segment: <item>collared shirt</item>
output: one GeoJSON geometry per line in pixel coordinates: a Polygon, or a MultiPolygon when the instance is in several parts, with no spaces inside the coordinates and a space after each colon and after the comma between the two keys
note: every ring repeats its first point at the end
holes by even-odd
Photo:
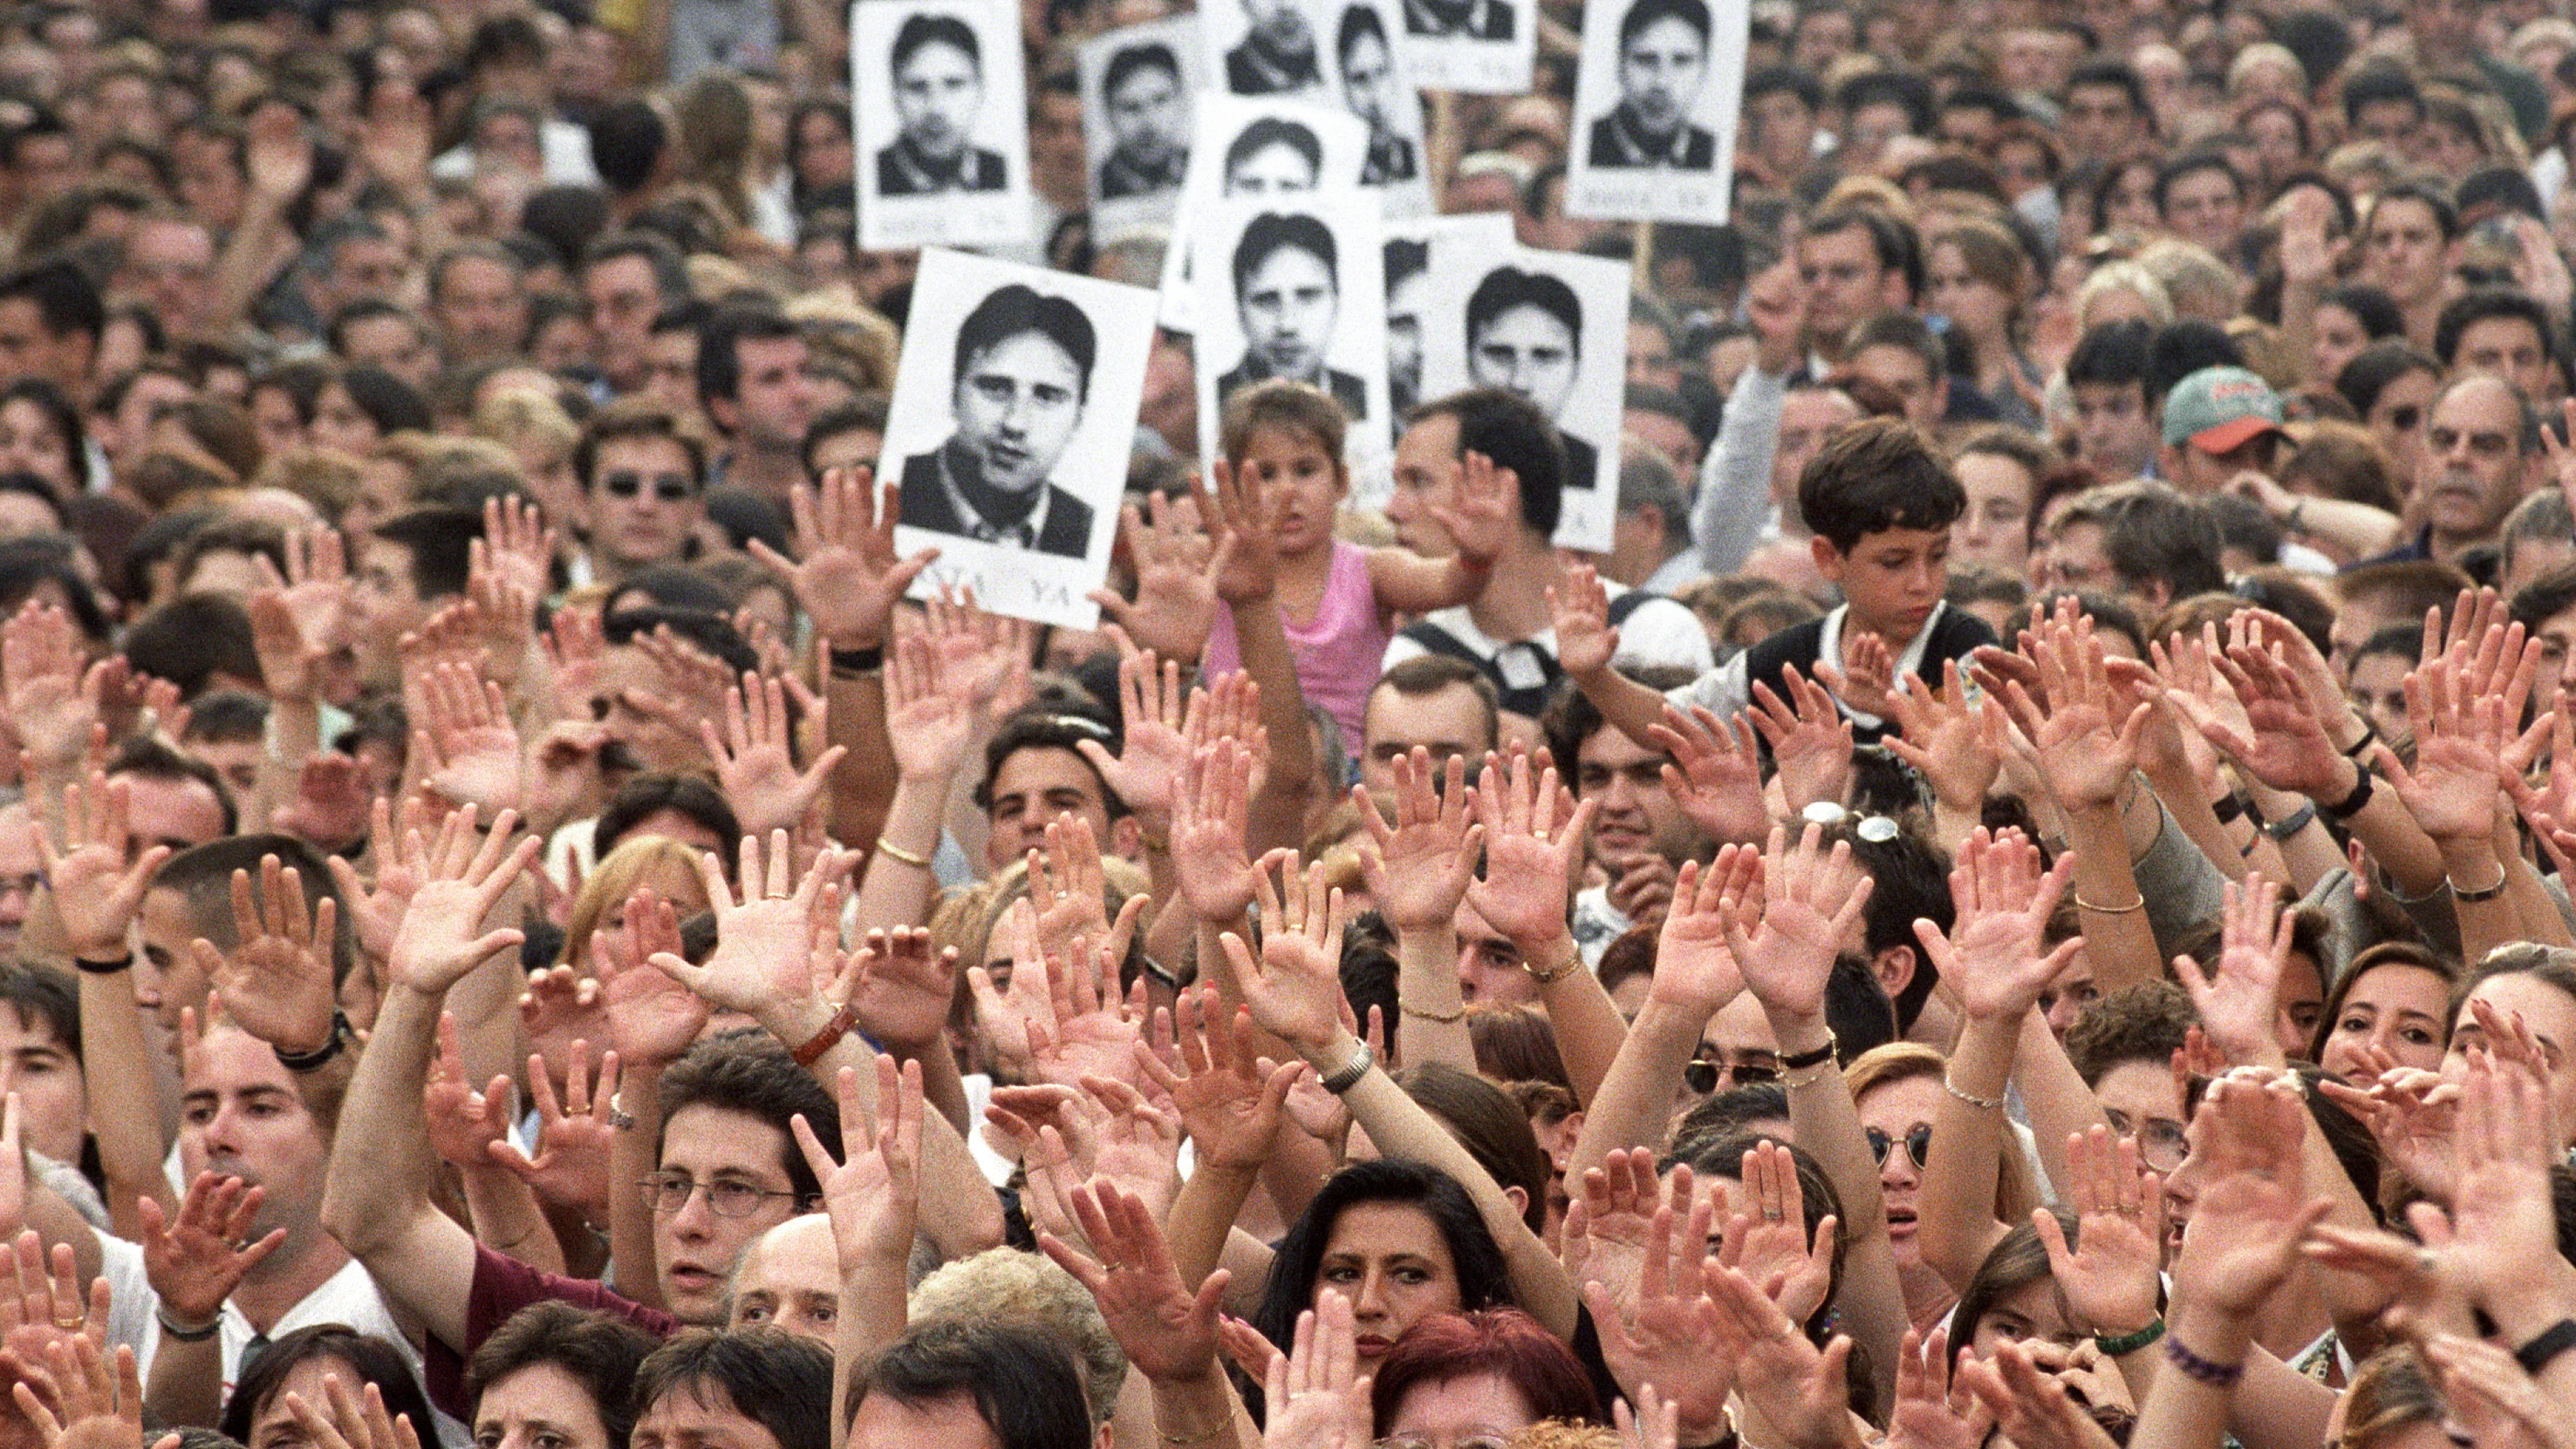
{"type": "Polygon", "coordinates": [[[991,188],[982,185],[976,150],[971,143],[960,147],[954,158],[945,161],[923,155],[915,146],[910,136],[901,136],[881,154],[890,159],[910,195],[991,188]]]}
{"type": "Polygon", "coordinates": [[[1044,529],[1054,493],[1043,481],[1038,488],[1034,506],[1020,520],[1000,524],[987,519],[982,508],[968,497],[951,467],[949,449],[945,445],[933,455],[939,484],[960,524],[959,534],[978,541],[1003,544],[1033,551],[1044,529]]]}
{"type": "Polygon", "coordinates": [[[1247,74],[1230,78],[1237,93],[1265,94],[1293,92],[1321,88],[1323,84],[1316,52],[1312,46],[1297,55],[1280,56],[1264,43],[1258,34],[1252,34],[1230,54],[1229,60],[1240,62],[1247,74]]]}
{"type": "MultiPolygon", "coordinates": [[[[1684,167],[1688,165],[1686,153],[1693,133],[1687,120],[1666,137],[1653,138],[1638,130],[1631,109],[1623,104],[1613,111],[1605,134],[1617,159],[1612,164],[1624,167],[1684,167]]],[[[1603,164],[1597,157],[1593,164],[1603,164]]]]}
{"type": "Polygon", "coordinates": [[[1496,0],[1468,0],[1455,19],[1448,12],[1452,7],[1434,5],[1425,0],[1404,0],[1408,32],[1417,35],[1507,39],[1512,37],[1511,13],[1496,0]]]}
{"type": "Polygon", "coordinates": [[[1188,162],[1187,147],[1172,148],[1158,166],[1137,161],[1124,149],[1114,150],[1100,167],[1099,194],[1105,199],[1141,196],[1176,190],[1182,186],[1188,162]]]}
{"type": "Polygon", "coordinates": [[[1389,182],[1413,180],[1417,173],[1414,148],[1408,139],[1391,131],[1382,129],[1372,131],[1364,164],[1362,185],[1382,185],[1389,182]]]}

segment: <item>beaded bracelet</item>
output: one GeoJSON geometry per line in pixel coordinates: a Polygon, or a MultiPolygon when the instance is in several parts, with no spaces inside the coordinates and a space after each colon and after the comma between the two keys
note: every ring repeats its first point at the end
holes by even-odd
{"type": "Polygon", "coordinates": [[[2199,1357],[2186,1347],[2177,1336],[2167,1335],[2163,1340],[2166,1358],[2175,1368],[2186,1376],[2213,1388],[2232,1389],[2241,1380],[2244,1371],[2242,1364],[2230,1365],[2216,1363],[2199,1357]]]}

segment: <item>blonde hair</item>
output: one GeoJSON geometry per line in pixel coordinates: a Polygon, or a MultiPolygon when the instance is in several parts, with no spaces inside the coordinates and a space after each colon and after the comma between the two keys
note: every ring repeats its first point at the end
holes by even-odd
{"type": "Polygon", "coordinates": [[[470,420],[474,435],[516,449],[530,444],[557,447],[568,453],[579,443],[581,428],[554,398],[534,388],[511,388],[498,391],[477,405],[470,420]]]}
{"type": "Polygon", "coordinates": [[[2074,306],[2080,329],[2090,331],[2089,313],[2095,301],[2104,294],[2117,291],[2131,292],[2145,305],[2156,326],[2169,325],[2175,318],[2174,302],[2161,280],[2137,261],[2116,260],[2095,268],[2077,289],[2074,306]]]}
{"type": "MultiPolygon", "coordinates": [[[[1947,1058],[1937,1050],[1917,1043],[1898,1041],[1875,1047],[1855,1059],[1845,1071],[1844,1079],[1855,1105],[1876,1088],[1923,1077],[1946,1083],[1947,1058]]],[[[2008,1225],[2026,1223],[2042,1201],[2028,1162],[2017,1143],[2007,1138],[1999,1154],[1994,1203],[1997,1220],[2008,1225]]]]}
{"type": "MultiPolygon", "coordinates": [[[[631,896],[639,883],[664,867],[676,871],[696,888],[698,850],[669,837],[645,834],[627,837],[588,874],[567,918],[561,963],[590,970],[587,953],[590,939],[604,918],[631,896]]],[[[703,899],[679,912],[684,918],[705,905],[703,899]]]]}
{"type": "Polygon", "coordinates": [[[2239,313],[2242,284],[2237,272],[2203,247],[2177,238],[2154,239],[2136,255],[2136,262],[2162,282],[2177,314],[2222,324],[2239,313]]]}
{"type": "Polygon", "coordinates": [[[1013,1323],[1047,1332],[1061,1341],[1081,1366],[1093,1428],[1106,1423],[1115,1409],[1129,1366],[1092,1294],[1053,1260],[1003,1245],[942,1265],[921,1280],[911,1293],[906,1315],[914,1325],[929,1319],[1013,1323]]]}
{"type": "Polygon", "coordinates": [[[344,453],[319,447],[303,446],[286,449],[269,457],[251,480],[252,488],[276,488],[304,499],[335,525],[349,504],[358,497],[362,481],[360,461],[344,453]]]}

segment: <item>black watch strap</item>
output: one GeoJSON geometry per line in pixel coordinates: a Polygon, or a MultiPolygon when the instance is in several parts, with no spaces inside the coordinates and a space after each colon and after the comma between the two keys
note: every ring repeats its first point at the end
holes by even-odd
{"type": "Polygon", "coordinates": [[[331,1025],[331,1032],[325,1043],[309,1052],[292,1053],[273,1047],[279,1062],[292,1073],[303,1074],[318,1070],[338,1057],[354,1037],[354,1030],[344,1012],[335,1009],[331,1025]]]}
{"type": "Polygon", "coordinates": [[[2576,1319],[2563,1318],[2515,1350],[2515,1357],[2525,1371],[2536,1377],[2553,1361],[2576,1346],[2576,1319]]]}

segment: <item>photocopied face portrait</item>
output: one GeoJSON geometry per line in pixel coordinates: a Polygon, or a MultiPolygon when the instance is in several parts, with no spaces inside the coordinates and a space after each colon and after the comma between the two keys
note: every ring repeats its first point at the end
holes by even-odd
{"type": "Polygon", "coordinates": [[[1603,549],[1615,523],[1617,452],[1625,390],[1625,342],[1630,280],[1627,263],[1611,259],[1532,249],[1433,232],[1424,318],[1423,391],[1427,401],[1470,387],[1492,387],[1521,394],[1552,419],[1559,431],[1568,463],[1555,542],[1562,547],[1603,549]]]}
{"type": "Polygon", "coordinates": [[[1179,56],[1171,45],[1150,40],[1118,49],[1108,62],[1102,86],[1103,109],[1112,145],[1097,167],[1096,194],[1103,199],[1126,199],[1162,192],[1177,193],[1185,177],[1189,151],[1187,94],[1179,56]]]}
{"type": "MultiPolygon", "coordinates": [[[[1198,253],[1216,211],[1231,204],[1276,198],[1343,197],[1365,202],[1373,216],[1380,208],[1358,186],[1367,130],[1357,117],[1338,104],[1202,93],[1195,99],[1190,171],[1175,216],[1160,283],[1160,324],[1171,331],[1196,332],[1201,292],[1198,282],[1198,253]]],[[[1226,265],[1234,240],[1229,230],[1222,251],[1209,255],[1220,279],[1231,280],[1226,265]]],[[[1234,309],[1229,285],[1221,301],[1228,318],[1234,309]]]]}
{"type": "Polygon", "coordinates": [[[1211,43],[1222,43],[1226,35],[1215,6],[1239,6],[1241,29],[1238,39],[1223,51],[1222,71],[1228,93],[1240,96],[1292,96],[1321,92],[1326,88],[1318,49],[1316,27],[1307,9],[1310,0],[1212,0],[1201,16],[1211,43]]]}
{"type": "Polygon", "coordinates": [[[936,545],[942,556],[916,583],[916,595],[933,592],[939,583],[972,584],[989,609],[1087,628],[1098,612],[1082,595],[1105,577],[1111,528],[1125,472],[1152,334],[1151,295],[1138,288],[942,249],[925,250],[885,431],[885,469],[899,480],[901,515],[897,544],[907,550],[936,545]]]}
{"type": "Polygon", "coordinates": [[[1370,208],[1305,197],[1219,201],[1207,214],[1192,244],[1199,260],[1196,303],[1203,450],[1213,450],[1215,428],[1229,399],[1247,387],[1273,379],[1302,383],[1330,396],[1350,421],[1344,458],[1355,465],[1383,448],[1388,348],[1384,333],[1383,226],[1370,208]]]}
{"type": "Polygon", "coordinates": [[[896,141],[878,152],[879,194],[887,196],[918,196],[950,191],[994,191],[1006,184],[1002,155],[974,146],[975,127],[986,100],[979,43],[973,27],[953,15],[915,14],[897,30],[889,58],[893,102],[901,129],[896,141]]]}
{"type": "Polygon", "coordinates": [[[1409,83],[1427,89],[1503,95],[1527,90],[1532,81],[1536,31],[1534,20],[1520,13],[1525,0],[1401,0],[1403,61],[1409,83]]]}
{"type": "Polygon", "coordinates": [[[1030,205],[1022,60],[1013,8],[1002,0],[876,0],[852,12],[853,135],[863,163],[858,169],[860,244],[871,250],[940,245],[1005,245],[1025,240],[1034,223],[1030,205]]]}
{"type": "Polygon", "coordinates": [[[1593,121],[1588,141],[1590,164],[1596,167],[1668,167],[1705,172],[1715,164],[1715,132],[1691,123],[1691,114],[1708,77],[1710,14],[1705,0],[1635,0],[1620,23],[1617,74],[1620,99],[1612,112],[1593,121]]]}
{"type": "Polygon", "coordinates": [[[1329,392],[1355,421],[1367,417],[1367,401],[1361,377],[1328,368],[1325,355],[1334,335],[1341,301],[1338,249],[1330,229],[1317,217],[1300,213],[1262,213],[1245,228],[1233,252],[1232,273],[1237,319],[1246,344],[1241,364],[1218,380],[1219,405],[1243,386],[1272,377],[1304,382],[1329,392]]]}
{"type": "Polygon", "coordinates": [[[1721,16],[1706,0],[1632,0],[1623,7],[1600,5],[1587,12],[1577,77],[1576,113],[1585,118],[1581,141],[1570,157],[1565,206],[1571,215],[1608,219],[1708,219],[1725,216],[1730,199],[1734,114],[1740,103],[1747,46],[1741,7],[1721,16]]]}
{"type": "Polygon", "coordinates": [[[1389,217],[1424,215],[1431,211],[1429,185],[1420,159],[1423,116],[1419,92],[1413,88],[1389,29],[1392,9],[1379,0],[1352,0],[1342,6],[1332,31],[1333,74],[1339,97],[1366,128],[1366,150],[1360,179],[1363,186],[1382,190],[1389,217]]]}
{"type": "Polygon", "coordinates": [[[1428,287],[1428,241],[1406,237],[1391,237],[1385,244],[1383,255],[1387,300],[1386,308],[1390,409],[1398,418],[1410,412],[1422,400],[1423,356],[1423,309],[1428,287]]]}

